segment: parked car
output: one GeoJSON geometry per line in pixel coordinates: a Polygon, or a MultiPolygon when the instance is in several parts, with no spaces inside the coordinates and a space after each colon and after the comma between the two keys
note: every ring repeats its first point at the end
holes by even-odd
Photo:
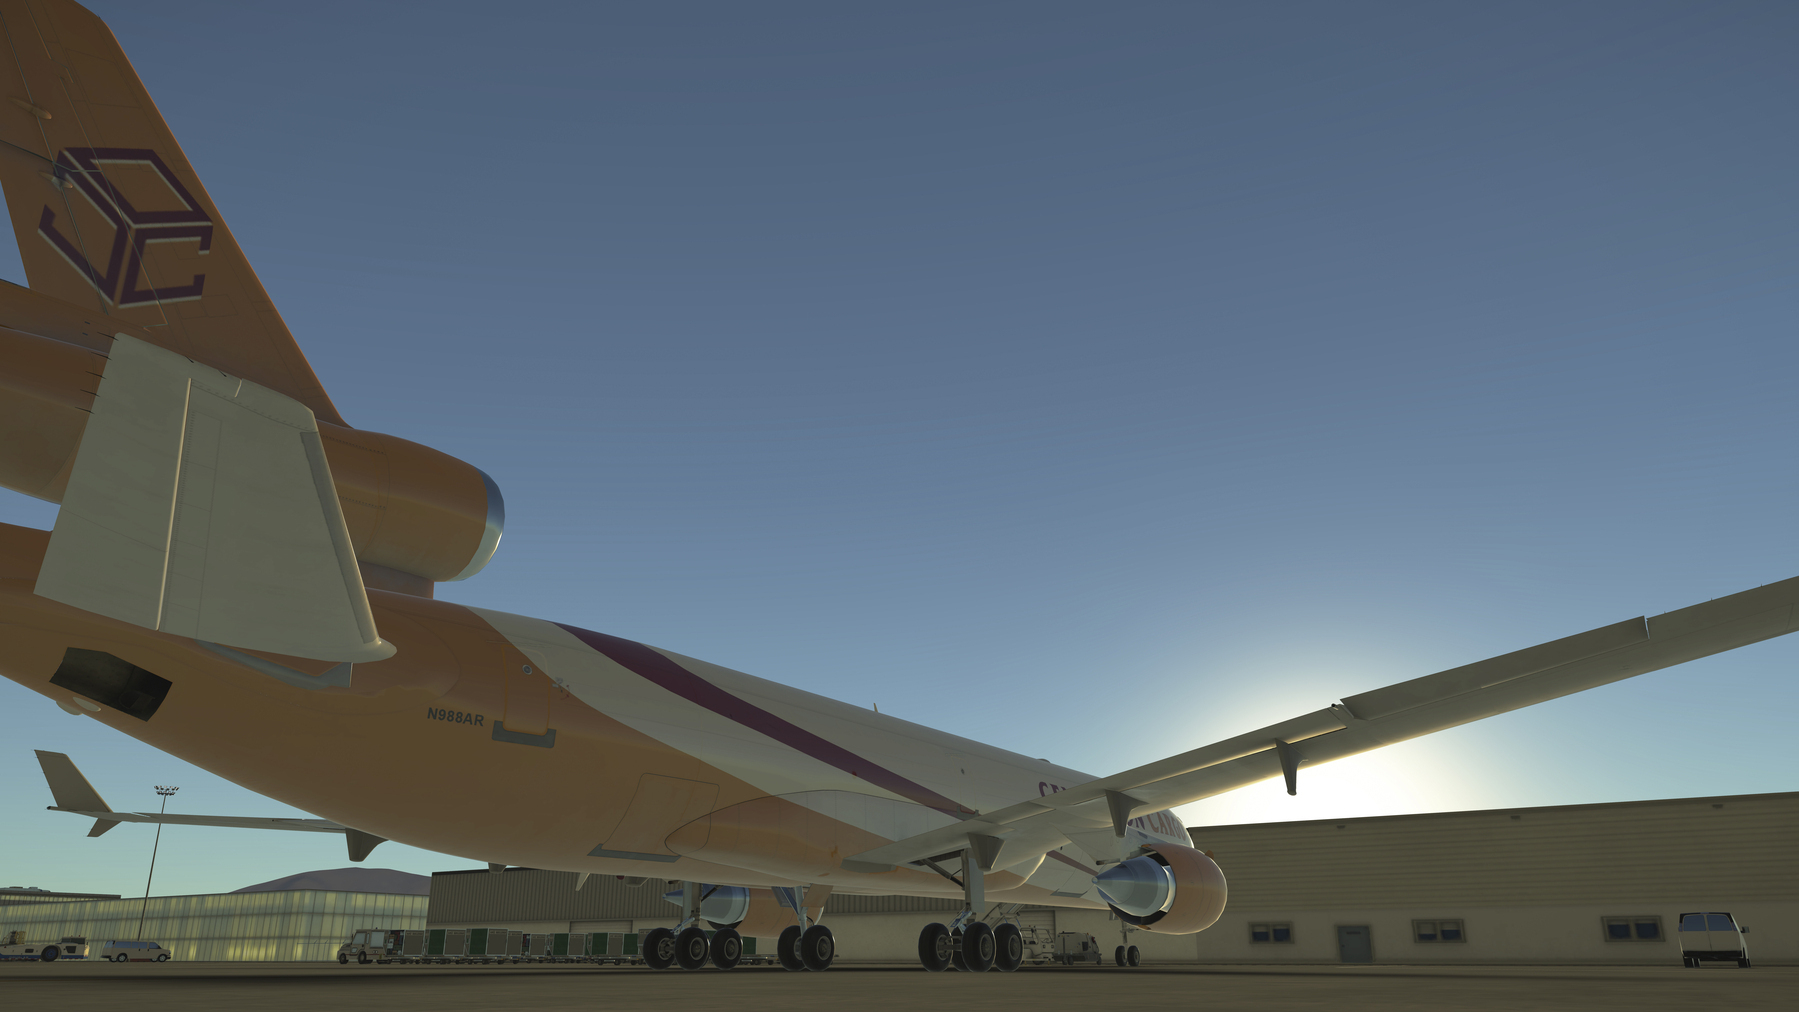
{"type": "Polygon", "coordinates": [[[1751,964],[1743,934],[1749,930],[1737,924],[1729,912],[1690,912],[1680,914],[1678,931],[1684,966],[1695,969],[1703,962],[1736,962],[1739,968],[1749,968],[1751,964]]]}
{"type": "Polygon", "coordinates": [[[114,940],[101,943],[99,958],[115,962],[148,961],[168,961],[173,955],[156,941],[138,941],[114,940]]]}

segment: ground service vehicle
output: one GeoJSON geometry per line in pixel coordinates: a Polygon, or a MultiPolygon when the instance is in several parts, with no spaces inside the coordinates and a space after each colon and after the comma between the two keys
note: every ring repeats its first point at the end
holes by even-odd
{"type": "MultiPolygon", "coordinates": [[[[435,584],[474,577],[497,552],[506,517],[499,485],[476,466],[410,440],[352,427],[333,403],[109,28],[71,0],[0,0],[10,90],[0,106],[0,179],[29,288],[0,283],[0,486],[59,505],[52,531],[0,524],[0,672],[60,707],[321,817],[268,819],[111,811],[65,754],[38,753],[58,809],[94,820],[91,837],[128,821],[343,834],[354,862],[388,839],[487,863],[682,883],[679,924],[646,932],[635,956],[654,968],[738,965],[752,936],[778,936],[775,955],[790,969],[827,970],[837,943],[819,916],[831,892],[952,898],[961,912],[919,932],[918,959],[928,969],[1015,970],[1025,951],[1018,924],[983,920],[991,902],[1109,910],[1133,929],[1187,935],[1217,923],[1228,899],[1225,875],[1170,809],[1278,776],[1294,794],[1301,765],[1335,760],[1799,629],[1799,580],[1784,581],[1651,618],[1636,618],[1358,694],[1130,769],[1099,777],[601,631],[437,599],[435,584]],[[400,793],[370,770],[431,769],[400,793]],[[712,915],[718,888],[742,911],[712,915]],[[569,771],[605,771],[569,790],[569,771]]],[[[1094,710],[1135,715],[1104,731],[1124,737],[1146,709],[1119,678],[1094,710]]],[[[501,179],[456,214],[508,207],[524,191],[501,179]]],[[[394,338],[428,357],[433,336],[423,324],[394,338]]],[[[387,938],[355,949],[357,959],[396,958],[387,938]]],[[[553,945],[515,952],[508,932],[503,957],[553,958],[553,945]]],[[[495,336],[493,356],[504,359],[523,339],[495,336]]],[[[538,325],[522,296],[518,335],[538,325]]]]}
{"type": "Polygon", "coordinates": [[[1679,914],[1678,932],[1684,967],[1697,968],[1702,962],[1734,962],[1741,968],[1749,968],[1751,963],[1743,934],[1749,929],[1740,927],[1729,912],[1690,912],[1679,914]]]}
{"type": "Polygon", "coordinates": [[[52,962],[62,959],[84,959],[88,957],[89,947],[85,938],[80,936],[65,936],[57,942],[26,942],[24,931],[11,931],[5,937],[4,943],[0,943],[0,960],[35,960],[45,962],[52,962]]]}
{"type": "Polygon", "coordinates": [[[163,962],[172,959],[172,953],[154,941],[114,940],[101,943],[98,958],[104,959],[114,962],[129,962],[140,961],[163,962]]]}

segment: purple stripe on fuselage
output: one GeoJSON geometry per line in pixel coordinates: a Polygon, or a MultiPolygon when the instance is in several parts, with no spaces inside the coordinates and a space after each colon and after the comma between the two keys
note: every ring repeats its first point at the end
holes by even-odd
{"type": "Polygon", "coordinates": [[[958,817],[973,813],[956,802],[729,693],[692,672],[655,649],[636,642],[559,623],[563,629],[628,670],[688,700],[811,757],[921,805],[958,817]]]}

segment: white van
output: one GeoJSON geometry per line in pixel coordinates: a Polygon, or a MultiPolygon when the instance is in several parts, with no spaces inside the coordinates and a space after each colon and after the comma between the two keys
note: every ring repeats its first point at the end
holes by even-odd
{"type": "Polygon", "coordinates": [[[149,961],[161,962],[170,960],[172,954],[157,942],[151,941],[138,941],[115,940],[102,943],[100,958],[114,962],[149,961]]]}
{"type": "Polygon", "coordinates": [[[1690,912],[1680,914],[1678,931],[1683,957],[1683,965],[1689,968],[1697,968],[1701,962],[1736,962],[1740,968],[1751,967],[1743,934],[1749,929],[1740,927],[1728,912],[1690,912]]]}

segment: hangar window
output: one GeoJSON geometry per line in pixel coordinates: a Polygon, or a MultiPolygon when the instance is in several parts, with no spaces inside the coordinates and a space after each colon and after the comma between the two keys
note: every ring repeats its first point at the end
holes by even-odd
{"type": "Polygon", "coordinates": [[[1613,916],[1603,918],[1606,942],[1645,941],[1656,942],[1663,941],[1660,917],[1656,915],[1638,915],[1634,916],[1613,916]]]}
{"type": "Polygon", "coordinates": [[[1422,943],[1451,942],[1465,942],[1462,920],[1421,920],[1413,922],[1415,941],[1422,943]]]}
{"type": "Polygon", "coordinates": [[[1252,923],[1250,927],[1250,940],[1254,943],[1289,943],[1293,941],[1291,924],[1286,922],[1252,923]]]}

